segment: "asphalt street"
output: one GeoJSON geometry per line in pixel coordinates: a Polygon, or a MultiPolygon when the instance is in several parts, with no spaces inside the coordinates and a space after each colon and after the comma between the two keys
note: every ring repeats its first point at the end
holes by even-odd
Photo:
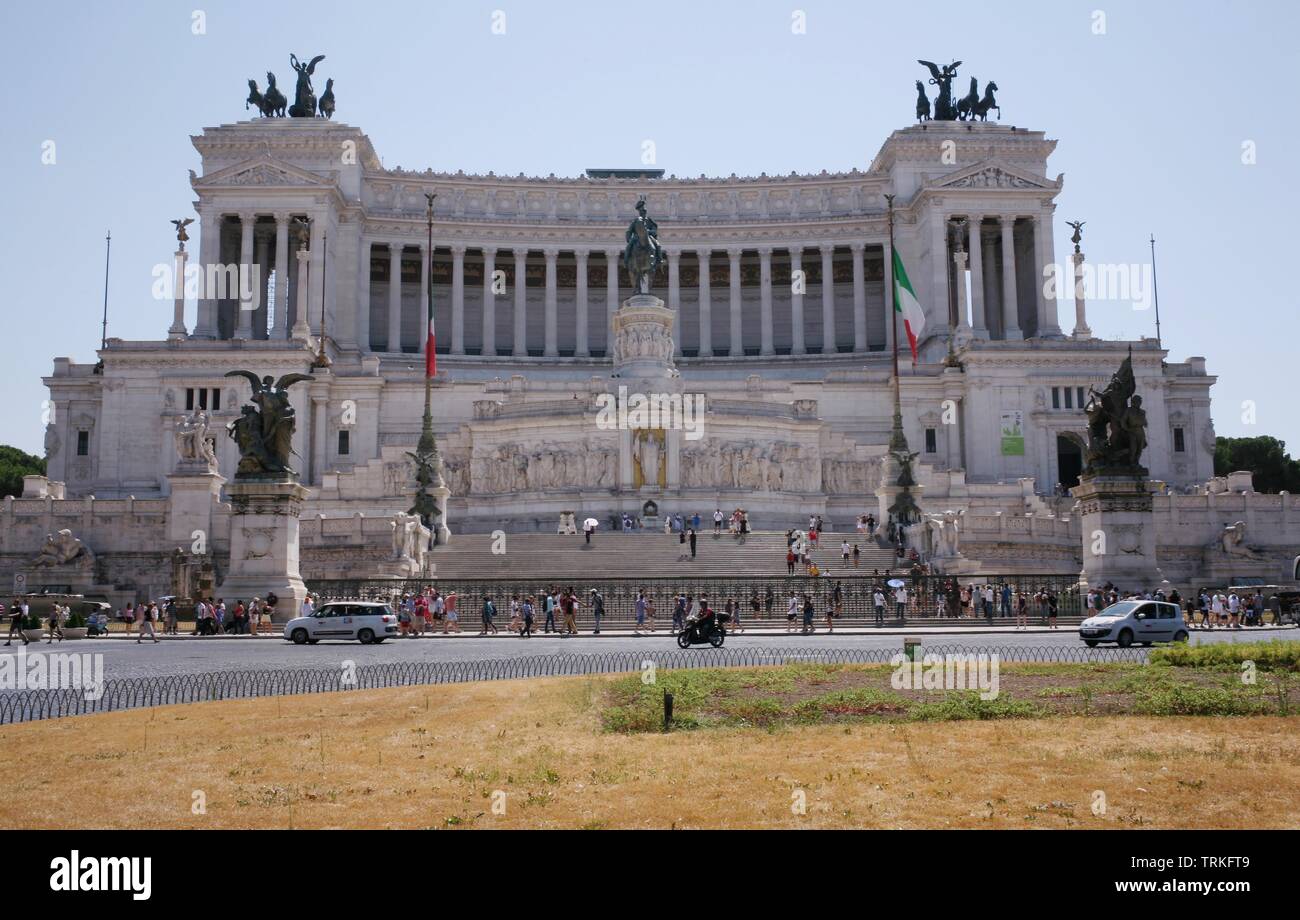
{"type": "MultiPolygon", "coordinates": [[[[105,678],[143,677],[220,671],[336,667],[347,661],[360,665],[413,661],[463,661],[549,655],[591,655],[616,652],[658,653],[677,649],[673,636],[661,631],[655,635],[563,638],[543,634],[526,640],[513,635],[487,638],[469,636],[390,640],[378,646],[349,642],[322,642],[315,646],[297,646],[276,638],[174,638],[155,644],[123,639],[82,640],[52,645],[41,643],[38,650],[103,654],[105,678]]],[[[840,648],[901,649],[905,635],[914,635],[929,647],[981,648],[987,650],[1039,647],[1084,648],[1075,630],[1022,632],[1006,628],[990,633],[891,630],[885,634],[871,633],[731,635],[726,639],[728,648],[757,647],[787,650],[840,648]]],[[[1193,643],[1262,641],[1300,638],[1300,628],[1194,631],[1193,643]]],[[[0,647],[1,655],[12,655],[22,646],[0,647]]],[[[38,651],[34,643],[27,651],[38,651]]]]}

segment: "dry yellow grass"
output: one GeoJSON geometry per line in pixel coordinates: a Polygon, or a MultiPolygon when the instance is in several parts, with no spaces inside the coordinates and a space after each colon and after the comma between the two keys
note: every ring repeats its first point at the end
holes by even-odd
{"type": "Polygon", "coordinates": [[[899,828],[1148,827],[1239,828],[1300,827],[1300,718],[1110,718],[808,727],[772,732],[746,728],[629,736],[602,734],[596,713],[603,678],[570,678],[523,682],[499,682],[213,703],[0,727],[0,767],[11,790],[25,777],[23,794],[0,797],[0,826],[12,828],[646,827],[864,827],[899,828]],[[493,792],[505,792],[505,814],[493,813],[493,792]],[[202,791],[207,814],[192,813],[196,792],[202,791]],[[1103,815],[1092,811],[1097,790],[1107,797],[1103,815]],[[807,798],[805,815],[791,809],[799,792],[807,798]]]}

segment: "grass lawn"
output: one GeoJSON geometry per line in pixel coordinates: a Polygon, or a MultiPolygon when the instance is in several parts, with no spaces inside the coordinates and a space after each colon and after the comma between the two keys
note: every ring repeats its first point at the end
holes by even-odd
{"type": "Polygon", "coordinates": [[[234,701],[108,714],[0,727],[0,768],[25,791],[0,798],[0,827],[63,827],[414,827],[696,828],[701,827],[1233,828],[1300,827],[1300,717],[1271,714],[1296,703],[1295,677],[1279,696],[1275,672],[1262,671],[1255,686],[1242,685],[1234,666],[1207,662],[1191,667],[1003,666],[999,699],[987,703],[959,695],[892,690],[889,667],[790,667],[728,671],[661,672],[651,687],[636,677],[555,678],[234,701]],[[663,690],[674,691],[680,730],[659,732],[663,690]],[[1235,715],[1173,715],[1169,712],[1223,712],[1235,715]]]}

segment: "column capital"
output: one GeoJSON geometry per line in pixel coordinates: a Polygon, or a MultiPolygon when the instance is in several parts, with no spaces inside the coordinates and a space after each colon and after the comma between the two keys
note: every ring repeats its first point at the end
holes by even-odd
{"type": "Polygon", "coordinates": [[[587,249],[573,249],[575,262],[583,263],[587,262],[591,251],[587,249]]]}
{"type": "Polygon", "coordinates": [[[277,210],[272,215],[278,225],[283,225],[287,226],[288,222],[293,218],[293,211],[277,210]]]}
{"type": "Polygon", "coordinates": [[[528,255],[528,250],[523,248],[516,248],[512,250],[514,256],[514,260],[518,265],[526,262],[528,255]]]}
{"type": "Polygon", "coordinates": [[[618,248],[611,248],[603,250],[607,260],[614,261],[621,258],[623,250],[618,248]]]}
{"type": "Polygon", "coordinates": [[[668,258],[671,262],[675,262],[679,259],[683,252],[682,246],[665,246],[663,247],[668,258]]]}
{"type": "Polygon", "coordinates": [[[761,258],[769,261],[773,253],[773,247],[771,246],[766,245],[757,247],[757,251],[761,258]]]}
{"type": "Polygon", "coordinates": [[[831,243],[823,243],[818,245],[818,248],[823,258],[829,258],[834,256],[835,244],[831,243]]]}
{"type": "Polygon", "coordinates": [[[242,210],[238,212],[238,216],[242,223],[247,223],[255,221],[257,217],[257,212],[253,210],[242,210]]]}
{"type": "Polygon", "coordinates": [[[453,256],[458,259],[463,258],[468,248],[463,244],[453,244],[449,248],[453,256]]]}
{"type": "Polygon", "coordinates": [[[726,249],[726,251],[730,259],[735,260],[739,260],[744,252],[744,247],[737,247],[733,246],[726,249]]]}
{"type": "Polygon", "coordinates": [[[866,246],[866,242],[864,241],[857,240],[849,242],[849,247],[852,253],[856,256],[860,256],[864,253],[866,246]]]}
{"type": "Polygon", "coordinates": [[[697,258],[701,261],[706,261],[711,259],[713,250],[710,248],[700,248],[695,250],[697,258]]]}
{"type": "Polygon", "coordinates": [[[557,247],[552,246],[550,247],[545,247],[542,251],[547,262],[553,262],[557,260],[561,250],[557,247]]]}
{"type": "Polygon", "coordinates": [[[789,256],[792,262],[801,262],[803,255],[803,246],[792,246],[787,249],[789,256]]]}

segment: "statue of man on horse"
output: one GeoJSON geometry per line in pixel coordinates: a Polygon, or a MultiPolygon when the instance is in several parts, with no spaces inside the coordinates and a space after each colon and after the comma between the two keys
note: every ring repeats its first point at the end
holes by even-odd
{"type": "Polygon", "coordinates": [[[646,202],[643,197],[636,205],[638,215],[627,228],[624,261],[631,285],[637,294],[649,294],[655,272],[664,260],[664,253],[657,236],[657,223],[646,213],[646,202]]]}

